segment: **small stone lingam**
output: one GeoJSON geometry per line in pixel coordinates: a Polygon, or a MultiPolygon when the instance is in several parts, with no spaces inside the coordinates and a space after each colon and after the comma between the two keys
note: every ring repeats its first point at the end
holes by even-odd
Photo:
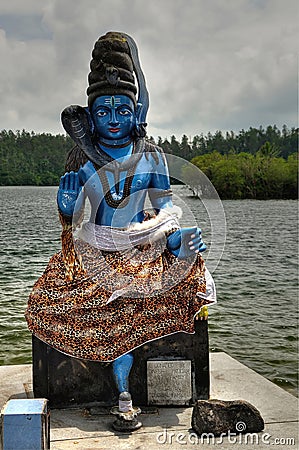
{"type": "Polygon", "coordinates": [[[122,392],[119,396],[119,405],[115,406],[111,409],[111,413],[117,417],[112,426],[116,431],[127,432],[134,431],[138,429],[142,426],[142,422],[137,419],[137,416],[141,413],[141,409],[138,407],[133,407],[132,402],[131,394],[128,392],[122,392]]]}

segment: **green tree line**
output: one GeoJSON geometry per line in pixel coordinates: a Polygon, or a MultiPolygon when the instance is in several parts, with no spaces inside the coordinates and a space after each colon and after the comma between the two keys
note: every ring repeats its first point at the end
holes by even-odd
{"type": "MultiPolygon", "coordinates": [[[[212,183],[221,199],[293,199],[297,198],[298,192],[298,153],[293,153],[286,159],[278,156],[269,142],[266,142],[255,155],[243,152],[239,154],[233,152],[223,155],[216,151],[208,154],[198,156],[190,161],[201,170],[209,179],[212,183]]],[[[183,168],[184,174],[184,179],[187,179],[190,187],[195,195],[203,195],[202,187],[205,183],[198,183],[198,176],[187,167],[183,168]]]]}
{"type": "MultiPolygon", "coordinates": [[[[178,156],[190,161],[206,175],[212,183],[222,199],[269,199],[273,198],[282,199],[294,199],[298,197],[298,128],[288,129],[285,124],[280,131],[276,125],[256,128],[251,127],[247,130],[242,129],[239,133],[218,131],[204,135],[195,135],[192,139],[183,134],[180,143],[174,135],[167,139],[158,138],[158,145],[162,147],[165,152],[178,156]]],[[[183,171],[181,179],[187,180],[195,195],[205,195],[205,181],[187,164],[183,171]]]]}
{"type": "MultiPolygon", "coordinates": [[[[205,135],[195,135],[192,139],[184,134],[179,142],[173,134],[170,139],[158,137],[157,143],[151,136],[150,140],[162,147],[165,152],[178,156],[192,162],[204,172],[214,185],[221,198],[297,198],[297,168],[298,162],[296,154],[298,147],[298,129],[294,128],[289,129],[284,125],[280,131],[275,125],[264,128],[250,128],[246,131],[242,129],[239,133],[218,131],[205,135]]],[[[33,132],[21,131],[1,130],[0,135],[0,185],[58,185],[60,177],[64,172],[64,166],[67,153],[73,145],[72,139],[63,135],[52,135],[48,133],[37,134],[33,132]]],[[[193,187],[197,188],[193,181],[193,187]]]]}
{"type": "Polygon", "coordinates": [[[298,151],[298,128],[294,128],[288,129],[285,124],[280,131],[277,126],[269,126],[265,128],[262,127],[256,128],[251,127],[247,130],[242,129],[238,134],[232,131],[224,133],[218,130],[214,134],[208,133],[205,137],[203,134],[195,135],[192,139],[186,135],[183,135],[180,143],[174,135],[164,140],[159,136],[157,143],[166,153],[170,153],[174,155],[179,156],[189,161],[195,157],[216,151],[223,155],[231,153],[239,154],[245,152],[255,155],[263,145],[269,142],[279,156],[286,158],[291,154],[298,151]]]}
{"type": "Polygon", "coordinates": [[[61,176],[64,172],[65,159],[68,152],[73,145],[72,140],[68,137],[61,135],[52,135],[47,133],[37,134],[33,132],[30,133],[24,130],[15,132],[11,131],[2,130],[0,134],[0,185],[58,185],[61,176]]]}

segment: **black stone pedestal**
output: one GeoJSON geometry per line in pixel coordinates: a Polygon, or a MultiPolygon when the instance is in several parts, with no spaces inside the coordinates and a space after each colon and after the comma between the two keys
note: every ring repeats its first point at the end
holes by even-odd
{"type": "MultiPolygon", "coordinates": [[[[66,355],[50,347],[37,338],[33,336],[32,346],[33,350],[33,388],[35,397],[48,398],[50,407],[60,408],[80,405],[85,406],[95,404],[99,406],[115,406],[118,402],[118,393],[112,376],[112,364],[80,360],[66,355]]],[[[209,398],[209,360],[208,327],[207,321],[195,320],[195,334],[178,333],[147,343],[133,351],[134,363],[130,375],[129,386],[133,401],[133,405],[144,406],[148,405],[147,386],[147,360],[191,360],[191,368],[192,397],[189,404],[193,404],[196,400],[209,398]]]]}

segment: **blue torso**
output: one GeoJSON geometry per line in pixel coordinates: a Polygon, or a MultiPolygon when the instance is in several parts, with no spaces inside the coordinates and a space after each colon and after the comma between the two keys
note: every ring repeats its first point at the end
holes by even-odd
{"type": "MultiPolygon", "coordinates": [[[[113,207],[109,205],[104,197],[104,190],[99,176],[92,162],[88,161],[79,171],[80,184],[84,187],[84,194],[89,199],[91,206],[91,214],[90,221],[99,225],[113,226],[119,228],[125,228],[131,223],[143,221],[145,216],[144,209],[147,191],[151,199],[152,207],[158,210],[164,207],[172,205],[171,196],[156,197],[151,195],[154,191],[161,191],[170,189],[169,178],[166,167],[160,154],[157,151],[158,159],[158,165],[151,153],[147,158],[144,152],[136,167],[131,186],[128,202],[124,207],[113,207]]],[[[118,193],[115,184],[114,173],[104,170],[108,181],[111,195],[114,200],[120,200],[123,195],[124,187],[127,171],[120,172],[118,193]]],[[[117,149],[118,162],[121,162],[130,157],[132,146],[122,149],[117,149]]],[[[106,153],[113,157],[115,153],[115,149],[105,149],[106,153]]]]}

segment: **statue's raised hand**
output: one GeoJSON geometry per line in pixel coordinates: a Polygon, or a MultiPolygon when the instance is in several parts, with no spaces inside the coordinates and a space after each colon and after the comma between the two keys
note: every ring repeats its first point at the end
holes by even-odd
{"type": "Polygon", "coordinates": [[[201,233],[201,229],[197,227],[192,227],[188,228],[183,228],[174,232],[168,237],[167,242],[167,246],[171,253],[180,259],[184,259],[189,257],[199,252],[202,252],[206,250],[206,246],[202,240],[201,233]]]}
{"type": "Polygon", "coordinates": [[[73,171],[65,173],[61,178],[57,195],[57,202],[59,210],[63,215],[68,217],[72,217],[75,209],[76,202],[82,188],[80,185],[78,173],[73,171]]]}

